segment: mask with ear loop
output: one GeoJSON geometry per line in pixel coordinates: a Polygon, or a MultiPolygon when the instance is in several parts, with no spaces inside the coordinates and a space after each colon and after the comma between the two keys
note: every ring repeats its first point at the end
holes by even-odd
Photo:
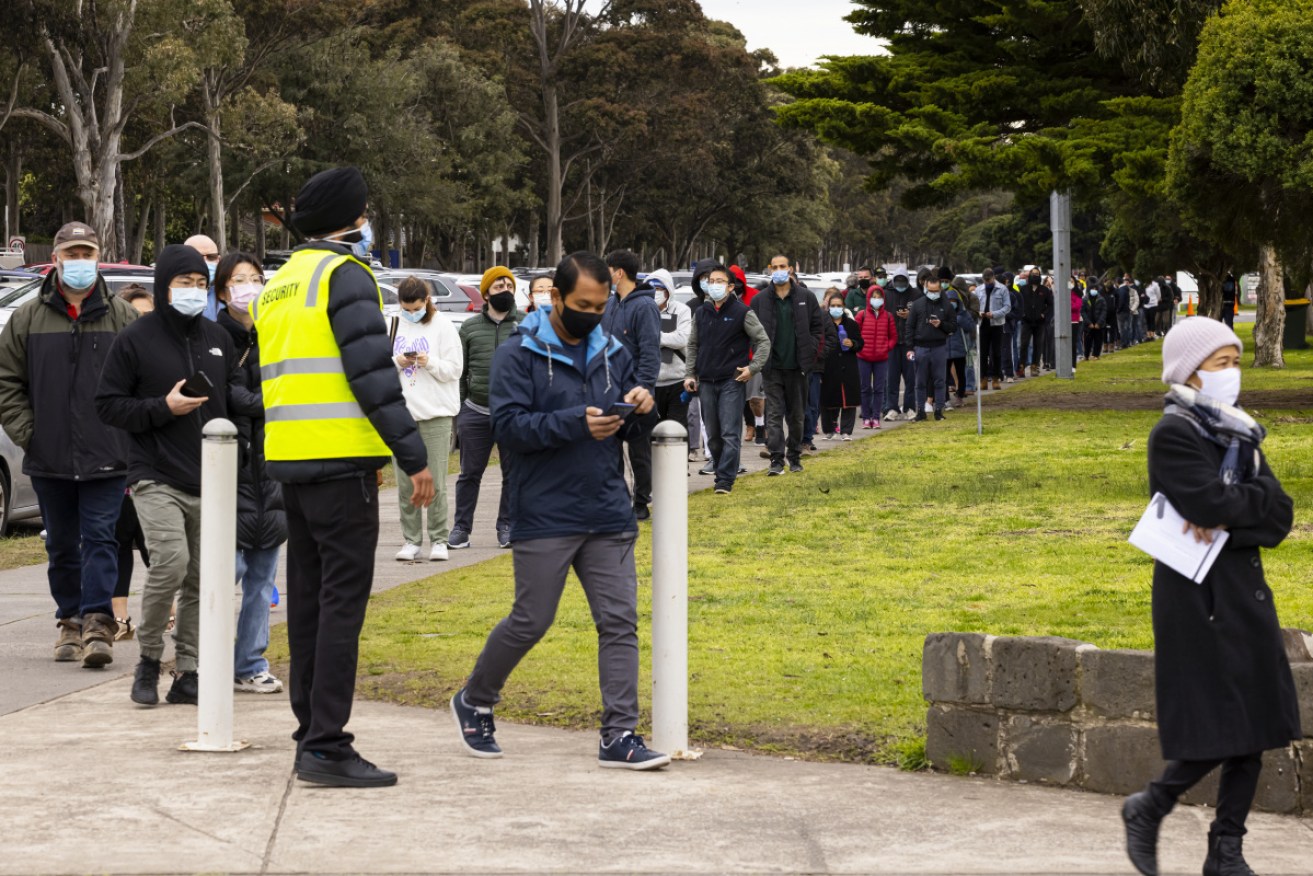
{"type": "Polygon", "coordinates": [[[1208,371],[1200,370],[1196,372],[1201,384],[1201,392],[1215,400],[1231,406],[1236,404],[1241,387],[1241,370],[1237,367],[1230,367],[1215,371],[1208,371]]]}

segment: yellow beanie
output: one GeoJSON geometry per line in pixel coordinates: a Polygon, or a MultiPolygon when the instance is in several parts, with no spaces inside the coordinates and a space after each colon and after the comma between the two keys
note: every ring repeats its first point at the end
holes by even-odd
{"type": "Polygon", "coordinates": [[[513,273],[505,266],[495,266],[485,271],[480,282],[480,292],[486,298],[490,286],[499,278],[508,278],[514,286],[516,278],[513,273]]]}

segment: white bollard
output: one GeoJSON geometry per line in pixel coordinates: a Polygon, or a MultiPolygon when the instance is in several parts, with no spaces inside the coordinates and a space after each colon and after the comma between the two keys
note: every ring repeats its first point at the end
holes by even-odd
{"type": "Polygon", "coordinates": [[[668,420],[658,424],[653,431],[652,622],[653,748],[677,759],[695,759],[701,754],[688,748],[688,455],[687,430],[677,422],[668,420]]]}
{"type": "Polygon", "coordinates": [[[238,453],[236,426],[222,418],[209,421],[203,429],[202,457],[200,566],[198,739],[181,745],[186,751],[229,752],[248,748],[248,742],[233,740],[233,676],[234,672],[236,512],[238,453]]]}

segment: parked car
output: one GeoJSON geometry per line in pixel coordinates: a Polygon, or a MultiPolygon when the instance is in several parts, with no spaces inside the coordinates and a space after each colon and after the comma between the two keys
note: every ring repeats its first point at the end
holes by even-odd
{"type": "Polygon", "coordinates": [[[21,270],[0,270],[0,291],[19,287],[25,285],[32,280],[40,277],[40,275],[33,272],[21,270]]]}
{"type": "MultiPolygon", "coordinates": [[[[153,294],[153,272],[146,268],[128,270],[123,266],[112,265],[102,269],[102,275],[110,292],[116,295],[129,285],[140,285],[153,294]]],[[[0,290],[0,329],[6,324],[16,308],[38,295],[43,281],[43,277],[37,277],[24,285],[16,287],[7,292],[0,290]]]]}
{"type": "Polygon", "coordinates": [[[441,311],[451,314],[466,314],[478,312],[482,306],[482,298],[478,290],[478,283],[471,284],[457,282],[449,275],[438,272],[419,269],[397,269],[375,272],[380,284],[386,283],[394,287],[399,286],[402,280],[408,277],[415,277],[426,284],[436,307],[441,311]]]}
{"type": "Polygon", "coordinates": [[[0,537],[7,535],[10,523],[17,520],[40,518],[40,508],[29,478],[22,471],[24,452],[14,444],[7,435],[0,431],[0,537]]]}

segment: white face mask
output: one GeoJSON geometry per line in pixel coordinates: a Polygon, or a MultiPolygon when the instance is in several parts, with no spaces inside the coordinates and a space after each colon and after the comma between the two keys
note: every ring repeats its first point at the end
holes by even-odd
{"type": "Polygon", "coordinates": [[[1241,387],[1241,370],[1237,367],[1230,367],[1215,371],[1196,371],[1201,383],[1201,392],[1213,399],[1228,405],[1235,406],[1241,387]]]}
{"type": "Polygon", "coordinates": [[[532,296],[536,307],[541,308],[551,307],[551,296],[549,291],[544,293],[536,293],[532,296]]]}

